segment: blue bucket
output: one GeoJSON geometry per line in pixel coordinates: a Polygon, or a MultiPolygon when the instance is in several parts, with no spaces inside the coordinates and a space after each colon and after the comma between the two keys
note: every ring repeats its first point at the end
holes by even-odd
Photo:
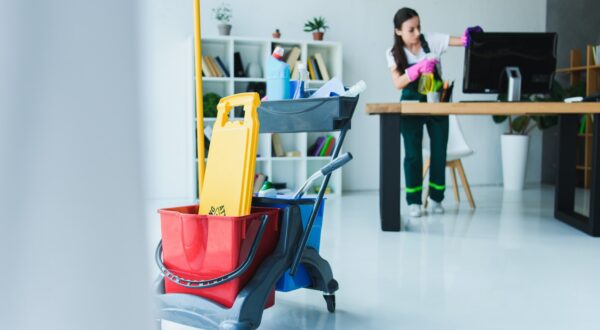
{"type": "MultiPolygon", "coordinates": [[[[262,206],[280,208],[285,208],[291,205],[297,205],[300,209],[303,227],[305,230],[315,203],[315,199],[307,198],[297,199],[281,198],[277,198],[277,202],[270,198],[268,203],[253,203],[254,206],[262,206]]],[[[291,276],[288,269],[277,282],[276,287],[276,291],[286,292],[295,290],[301,288],[309,287],[311,284],[311,280],[307,270],[302,264],[299,264],[295,276],[291,276]]],[[[313,248],[318,252],[320,248],[320,241],[323,217],[324,201],[321,204],[313,225],[307,242],[307,246],[313,248]]]]}

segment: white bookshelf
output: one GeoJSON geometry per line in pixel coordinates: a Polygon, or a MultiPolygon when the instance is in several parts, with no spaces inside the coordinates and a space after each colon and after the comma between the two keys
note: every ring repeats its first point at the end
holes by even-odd
{"type": "MultiPolygon", "coordinates": [[[[203,94],[211,92],[224,96],[247,91],[248,83],[259,82],[266,83],[265,74],[266,61],[276,45],[280,45],[288,52],[294,47],[299,47],[301,51],[300,61],[306,62],[307,57],[319,52],[323,57],[331,77],[336,76],[342,78],[342,44],[337,42],[304,40],[266,39],[228,36],[226,37],[202,37],[202,54],[214,57],[219,56],[230,73],[230,77],[203,77],[203,94]],[[255,77],[234,77],[234,52],[240,52],[245,71],[250,63],[258,64],[263,75],[255,77]]],[[[283,147],[285,152],[296,151],[300,152],[300,157],[275,157],[272,150],[272,134],[260,133],[256,166],[256,172],[260,172],[268,176],[269,180],[276,183],[285,182],[288,189],[295,191],[310,175],[328,162],[331,157],[319,157],[309,156],[307,152],[309,148],[319,136],[331,134],[336,137],[336,144],[339,137],[339,132],[325,132],[319,133],[312,132],[308,133],[290,133],[280,134],[283,147]]],[[[325,195],[329,198],[334,198],[340,196],[342,191],[341,168],[332,175],[329,186],[333,193],[325,195]]],[[[307,88],[319,88],[325,81],[310,80],[307,88]]],[[[214,118],[205,118],[205,126],[214,124],[214,118]]],[[[317,196],[310,188],[306,196],[317,196]]],[[[315,186],[320,186],[321,182],[315,182],[315,186]]]]}

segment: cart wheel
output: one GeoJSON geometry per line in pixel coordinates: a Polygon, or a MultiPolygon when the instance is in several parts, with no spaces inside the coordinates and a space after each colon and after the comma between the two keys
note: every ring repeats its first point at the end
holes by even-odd
{"type": "Polygon", "coordinates": [[[327,309],[330,313],[334,313],[336,308],[335,295],[333,294],[325,294],[323,295],[327,305],[327,309]]]}

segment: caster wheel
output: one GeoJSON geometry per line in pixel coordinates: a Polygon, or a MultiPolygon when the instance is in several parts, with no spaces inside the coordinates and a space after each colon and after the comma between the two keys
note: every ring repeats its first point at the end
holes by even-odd
{"type": "Polygon", "coordinates": [[[323,295],[327,305],[327,309],[330,313],[334,313],[336,308],[335,295],[333,294],[325,294],[323,295]]]}

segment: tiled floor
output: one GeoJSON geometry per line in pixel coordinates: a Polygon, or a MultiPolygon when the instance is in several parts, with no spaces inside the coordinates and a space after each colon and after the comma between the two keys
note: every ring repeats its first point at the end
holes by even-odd
{"type": "MultiPolygon", "coordinates": [[[[277,294],[275,306],[265,311],[260,329],[547,329],[598,329],[600,324],[597,314],[600,309],[600,238],[592,238],[553,218],[553,188],[536,186],[519,193],[506,193],[499,187],[481,187],[473,189],[478,209],[470,210],[466,201],[456,206],[451,191],[446,203],[447,213],[441,216],[427,215],[418,219],[409,219],[403,203],[404,232],[381,232],[379,222],[378,194],[374,192],[347,194],[342,199],[328,201],[322,238],[321,253],[331,264],[340,288],[337,294],[337,310],[335,314],[328,313],[321,293],[308,290],[277,294]]],[[[162,329],[187,329],[165,322],[162,329]]]]}

